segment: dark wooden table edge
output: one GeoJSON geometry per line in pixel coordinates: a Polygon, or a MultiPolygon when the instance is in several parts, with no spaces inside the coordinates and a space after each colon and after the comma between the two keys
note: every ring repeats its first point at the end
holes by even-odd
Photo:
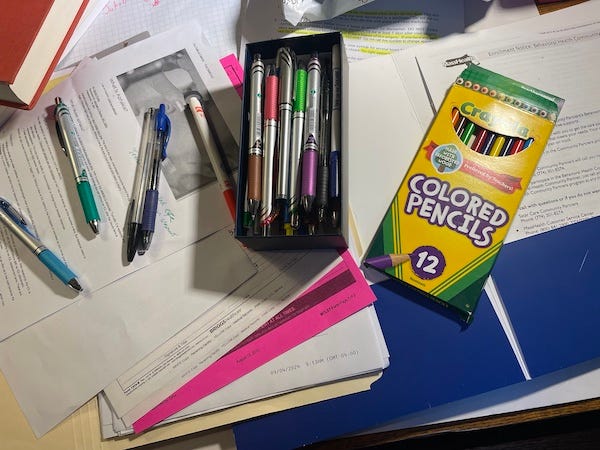
{"type": "MultiPolygon", "coordinates": [[[[424,445],[423,438],[429,439],[458,433],[486,432],[506,430],[507,442],[516,439],[519,434],[514,431],[513,426],[537,423],[542,428],[544,423],[553,426],[555,432],[566,432],[578,428],[576,424],[586,429],[595,424],[598,428],[598,435],[600,439],[600,398],[595,398],[580,401],[494,415],[463,420],[439,423],[404,429],[344,437],[329,441],[324,441],[303,448],[312,450],[321,449],[352,449],[373,447],[388,444],[420,439],[424,445]],[[566,423],[568,419],[576,423],[571,424],[566,423]]],[[[600,440],[597,445],[600,449],[600,440]]]]}

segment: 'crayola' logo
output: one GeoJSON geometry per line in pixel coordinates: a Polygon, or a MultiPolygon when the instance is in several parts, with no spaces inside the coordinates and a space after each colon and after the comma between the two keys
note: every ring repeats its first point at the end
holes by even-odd
{"type": "Polygon", "coordinates": [[[529,129],[521,124],[521,123],[503,115],[493,114],[491,112],[480,109],[472,102],[465,102],[460,107],[460,111],[466,116],[476,117],[483,122],[487,123],[491,128],[503,128],[503,134],[515,133],[522,137],[527,138],[529,134],[529,129]]]}

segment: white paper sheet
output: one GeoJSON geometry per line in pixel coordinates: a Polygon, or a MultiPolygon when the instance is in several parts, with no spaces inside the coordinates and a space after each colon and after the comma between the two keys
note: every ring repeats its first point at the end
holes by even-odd
{"type": "Polygon", "coordinates": [[[208,0],[170,0],[168,1],[109,1],[94,22],[69,53],[60,63],[61,68],[74,64],[85,58],[121,43],[141,34],[155,35],[192,20],[197,19],[219,57],[238,52],[236,33],[241,0],[221,0],[217,2],[208,0]]]}
{"type": "Polygon", "coordinates": [[[221,231],[158,262],[119,280],[92,294],[89,298],[74,304],[0,343],[0,367],[31,426],[36,436],[41,436],[86,402],[136,362],[216,304],[227,294],[254,274],[256,269],[229,231],[221,231]]]}
{"type": "Polygon", "coordinates": [[[71,50],[75,46],[79,40],[86,32],[106,5],[108,0],[90,0],[81,18],[63,52],[62,60],[71,50]]]}
{"type": "MultiPolygon", "coordinates": [[[[231,218],[223,201],[208,157],[193,136],[194,125],[186,117],[184,94],[193,88],[203,94],[218,137],[229,160],[237,162],[240,100],[196,23],[126,48],[99,61],[89,60],[75,71],[71,77],[42,97],[33,111],[18,111],[0,131],[0,194],[16,206],[29,219],[42,242],[66,262],[80,279],[85,291],[90,292],[219,230],[231,224],[231,218]],[[143,114],[149,105],[156,107],[164,102],[171,121],[171,135],[162,169],[156,230],[151,249],[128,265],[124,255],[124,230],[138,152],[143,114]],[[88,172],[101,217],[99,236],[94,236],[85,221],[67,159],[60,148],[51,111],[55,96],[60,96],[69,107],[84,146],[88,172]]],[[[0,340],[74,302],[75,296],[48,272],[25,247],[1,226],[0,266],[6,268],[0,276],[0,340]]]]}
{"type": "MultiPolygon", "coordinates": [[[[371,306],[360,311],[241,378],[179,412],[162,423],[167,423],[252,401],[292,391],[377,371],[387,367],[389,355],[374,308],[371,306]]],[[[110,407],[103,396],[98,396],[102,429],[113,428],[112,433],[103,434],[104,438],[133,433],[133,429],[128,427],[113,413],[105,414],[102,410],[110,407]]]]}
{"type": "Polygon", "coordinates": [[[342,260],[336,250],[306,250],[302,251],[248,252],[258,269],[259,273],[216,306],[207,314],[200,317],[192,324],[120,376],[104,390],[113,408],[119,417],[123,417],[128,426],[169,395],[230,350],[242,340],[291,302],[304,290],[342,260]]]}
{"type": "Polygon", "coordinates": [[[465,32],[472,32],[512,23],[540,15],[536,5],[535,0],[464,0],[465,22],[465,32]]]}
{"type": "Polygon", "coordinates": [[[464,17],[463,2],[426,2],[415,0],[394,1],[390,0],[378,0],[329,20],[311,23],[301,23],[297,26],[291,25],[285,18],[280,0],[249,0],[246,9],[242,14],[240,60],[243,60],[244,44],[251,42],[294,36],[334,31],[341,31],[349,60],[356,60],[388,53],[455,33],[464,32],[464,17]]]}

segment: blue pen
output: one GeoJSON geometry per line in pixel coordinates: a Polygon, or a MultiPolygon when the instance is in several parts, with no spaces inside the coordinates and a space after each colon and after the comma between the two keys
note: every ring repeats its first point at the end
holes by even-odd
{"type": "Polygon", "coordinates": [[[8,201],[0,197],[0,220],[45,266],[65,284],[77,292],[83,291],[75,275],[61,260],[42,244],[39,240],[28,228],[25,220],[8,201]]]}
{"type": "Polygon", "coordinates": [[[332,91],[331,120],[329,164],[329,196],[331,216],[331,222],[333,227],[339,227],[341,203],[340,201],[341,181],[340,161],[341,145],[341,69],[340,50],[339,45],[335,44],[332,49],[332,91]]]}
{"type": "Polygon", "coordinates": [[[146,186],[141,228],[141,238],[138,249],[138,254],[142,255],[148,250],[154,233],[158,201],[158,189],[160,174],[161,163],[166,157],[166,148],[169,140],[171,127],[170,120],[165,112],[165,104],[160,104],[155,119],[152,148],[150,155],[150,164],[146,186]]]}

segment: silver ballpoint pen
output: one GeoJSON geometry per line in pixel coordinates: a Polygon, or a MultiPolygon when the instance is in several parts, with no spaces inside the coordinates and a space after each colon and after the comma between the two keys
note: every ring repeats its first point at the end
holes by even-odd
{"type": "Polygon", "coordinates": [[[8,201],[0,197],[0,222],[4,224],[14,236],[20,240],[50,271],[66,285],[75,291],[79,292],[83,290],[75,275],[62,261],[40,242],[38,238],[28,229],[26,221],[8,201]]]}
{"type": "Polygon", "coordinates": [[[141,235],[142,216],[144,205],[144,200],[148,175],[150,168],[150,161],[149,154],[151,153],[154,140],[154,136],[155,108],[149,108],[144,114],[141,138],[137,160],[133,189],[128,210],[127,221],[127,261],[132,262],[140,245],[141,235]]]}
{"type": "Polygon", "coordinates": [[[56,127],[59,140],[65,154],[69,160],[86,221],[96,235],[99,232],[98,227],[100,219],[90,184],[84,164],[83,149],[77,137],[73,120],[67,107],[62,101],[60,97],[56,97],[54,114],[56,122],[56,127]]]}
{"type": "Polygon", "coordinates": [[[283,47],[278,50],[277,57],[277,65],[279,73],[279,121],[278,144],[278,160],[277,183],[275,193],[275,198],[278,210],[278,214],[284,218],[284,222],[287,217],[288,201],[290,194],[290,187],[289,183],[290,177],[290,159],[291,137],[294,78],[296,62],[294,53],[289,47],[283,47]]]}
{"type": "Polygon", "coordinates": [[[247,168],[248,172],[247,181],[247,201],[253,227],[258,227],[258,215],[261,201],[262,181],[263,140],[263,120],[262,116],[264,91],[263,93],[263,84],[265,73],[265,68],[259,53],[254,56],[251,68],[250,107],[249,116],[248,159],[247,168]]]}

